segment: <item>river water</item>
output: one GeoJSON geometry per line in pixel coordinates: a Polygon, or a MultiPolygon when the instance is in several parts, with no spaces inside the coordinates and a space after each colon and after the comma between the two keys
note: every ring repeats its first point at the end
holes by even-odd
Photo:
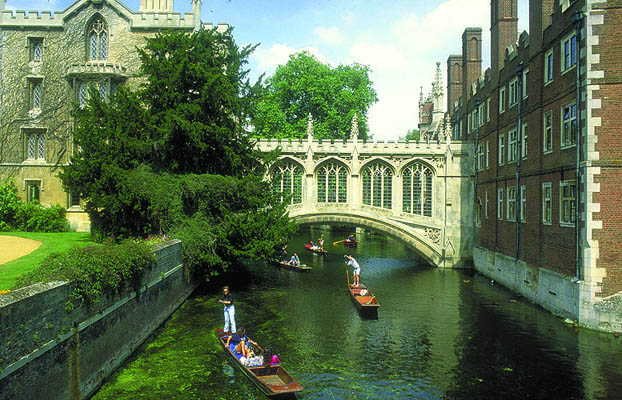
{"type": "MultiPolygon", "coordinates": [[[[358,235],[363,244],[354,249],[331,243],[345,238],[345,233],[316,228],[302,228],[289,243],[290,251],[298,251],[301,260],[314,268],[310,273],[300,273],[262,264],[240,267],[222,282],[231,286],[235,301],[237,325],[243,325],[251,338],[263,345],[270,345],[279,355],[282,363],[304,388],[298,399],[622,399],[622,338],[574,327],[479,275],[465,272],[432,268],[399,242],[370,232],[358,235]],[[381,305],[377,319],[364,319],[355,309],[346,290],[346,271],[343,254],[352,254],[361,264],[361,281],[373,290],[381,305]],[[303,243],[324,234],[328,256],[322,257],[303,250],[303,243]]],[[[214,286],[198,290],[124,365],[104,383],[93,399],[263,399],[267,398],[233,365],[219,346],[213,330],[223,324],[222,308],[216,301],[219,290],[214,286]]]]}

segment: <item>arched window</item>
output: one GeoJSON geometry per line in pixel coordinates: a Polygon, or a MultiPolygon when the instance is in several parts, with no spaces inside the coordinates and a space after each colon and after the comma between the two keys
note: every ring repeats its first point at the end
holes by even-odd
{"type": "Polygon", "coordinates": [[[433,174],[431,169],[427,165],[420,163],[413,163],[405,168],[403,172],[403,212],[430,217],[432,216],[432,180],[433,174]]]}
{"type": "Polygon", "coordinates": [[[347,199],[347,172],[345,166],[333,162],[322,165],[318,170],[317,176],[318,182],[318,202],[346,203],[347,199]]]}
{"type": "Polygon", "coordinates": [[[108,52],[108,36],[106,24],[101,17],[97,17],[90,24],[87,31],[87,43],[88,59],[92,61],[97,60],[106,60],[108,52]]]}
{"type": "Polygon", "coordinates": [[[363,204],[370,205],[377,207],[386,208],[390,209],[392,206],[392,172],[390,167],[383,163],[379,162],[374,162],[363,169],[362,175],[363,183],[363,204]]]}
{"type": "Polygon", "coordinates": [[[287,196],[291,196],[290,203],[293,204],[298,204],[302,202],[302,180],[303,172],[301,167],[297,164],[287,161],[278,163],[274,168],[271,177],[274,191],[281,194],[281,202],[283,202],[287,196]]]}

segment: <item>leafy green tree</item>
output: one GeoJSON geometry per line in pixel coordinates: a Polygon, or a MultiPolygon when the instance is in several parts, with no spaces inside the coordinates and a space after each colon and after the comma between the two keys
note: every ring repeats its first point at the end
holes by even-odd
{"type": "Polygon", "coordinates": [[[398,138],[401,140],[406,141],[412,140],[413,141],[418,141],[420,138],[420,130],[416,129],[411,129],[409,130],[408,130],[406,135],[402,137],[398,138]]]}
{"type": "Polygon", "coordinates": [[[260,137],[291,138],[301,138],[306,136],[307,117],[310,112],[314,120],[314,137],[340,139],[349,138],[351,123],[354,114],[358,113],[359,137],[365,139],[370,137],[367,121],[367,111],[378,99],[369,76],[370,71],[369,67],[357,64],[339,66],[334,68],[322,63],[306,51],[292,55],[286,64],[278,67],[273,76],[266,80],[266,84],[259,96],[252,122],[255,129],[254,134],[260,137]]]}
{"type": "Polygon", "coordinates": [[[276,243],[295,229],[288,217],[284,206],[271,191],[269,183],[263,180],[265,157],[257,151],[244,123],[248,120],[258,86],[249,84],[244,66],[253,46],[238,48],[231,34],[205,30],[189,34],[168,32],[149,39],[141,54],[144,84],[136,91],[124,88],[108,99],[102,99],[94,89],[85,108],[75,108],[76,128],[73,140],[80,150],[73,155],[70,164],[59,174],[67,190],[82,194],[96,235],[117,237],[140,236],[161,232],[172,233],[183,240],[185,262],[208,276],[226,267],[239,258],[252,259],[267,257],[276,243]]]}

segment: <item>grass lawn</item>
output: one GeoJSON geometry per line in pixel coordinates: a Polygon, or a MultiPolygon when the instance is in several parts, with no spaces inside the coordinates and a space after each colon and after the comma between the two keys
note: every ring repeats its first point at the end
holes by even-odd
{"type": "Polygon", "coordinates": [[[32,253],[0,265],[0,291],[11,289],[15,284],[19,276],[23,275],[33,270],[38,267],[41,261],[51,253],[65,252],[75,246],[81,247],[86,245],[93,244],[91,240],[90,233],[78,233],[74,232],[54,233],[22,232],[5,232],[0,235],[12,236],[42,241],[42,245],[32,253]]]}

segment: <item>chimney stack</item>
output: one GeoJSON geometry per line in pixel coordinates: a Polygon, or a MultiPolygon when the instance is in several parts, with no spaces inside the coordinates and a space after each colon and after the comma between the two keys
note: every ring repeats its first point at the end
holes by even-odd
{"type": "Polygon", "coordinates": [[[463,99],[465,103],[471,96],[471,85],[477,81],[481,74],[482,58],[482,28],[466,28],[462,37],[463,41],[462,46],[462,71],[463,75],[462,80],[463,87],[462,92],[463,99]]]}
{"type": "Polygon", "coordinates": [[[515,46],[517,41],[518,18],[517,9],[517,4],[518,0],[491,0],[491,69],[493,82],[498,82],[499,71],[504,67],[505,49],[510,46],[515,46]]]}
{"type": "Polygon", "coordinates": [[[447,60],[447,110],[451,115],[453,112],[454,104],[463,95],[462,90],[462,77],[463,73],[462,70],[463,64],[462,55],[450,55],[447,60]]]}

